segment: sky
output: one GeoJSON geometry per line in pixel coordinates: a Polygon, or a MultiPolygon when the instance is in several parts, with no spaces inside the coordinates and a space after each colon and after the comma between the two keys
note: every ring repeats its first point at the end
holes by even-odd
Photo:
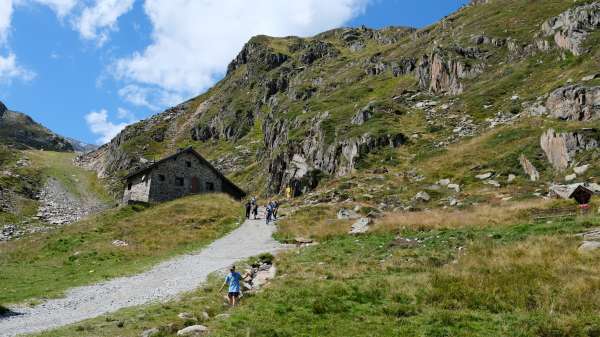
{"type": "Polygon", "coordinates": [[[326,30],[343,26],[365,26],[376,28],[393,25],[423,27],[435,22],[466,4],[468,0],[240,0],[0,0],[0,99],[9,109],[23,112],[57,133],[89,143],[100,144],[107,142],[126,126],[204,92],[224,76],[227,66],[251,36],[261,34],[276,36],[310,36],[326,30]]]}

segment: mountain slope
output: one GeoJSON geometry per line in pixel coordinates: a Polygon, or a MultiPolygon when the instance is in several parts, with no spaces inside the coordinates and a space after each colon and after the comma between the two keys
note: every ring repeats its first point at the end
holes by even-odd
{"type": "Polygon", "coordinates": [[[557,144],[563,139],[588,139],[568,149],[570,166],[594,156],[598,135],[593,132],[583,135],[579,130],[598,126],[598,79],[595,74],[600,67],[599,32],[600,2],[553,0],[547,1],[497,0],[475,2],[431,26],[419,30],[396,27],[374,30],[363,27],[331,30],[310,38],[257,36],[251,39],[229,66],[225,78],[204,94],[127,128],[110,143],[80,158],[80,163],[116,181],[129,170],[183,146],[192,145],[245,188],[256,192],[277,193],[292,185],[296,194],[305,193],[331,180],[335,189],[346,183],[344,177],[359,177],[370,172],[389,172],[382,178],[395,187],[390,191],[358,191],[355,185],[341,195],[377,194],[375,202],[383,202],[389,194],[407,201],[423,181],[421,176],[431,180],[450,177],[464,185],[476,185],[473,176],[491,171],[504,180],[511,174],[525,177],[517,181],[530,193],[536,187],[527,181],[520,159],[523,154],[548,182],[565,176],[549,159],[553,152],[565,153],[557,144]],[[463,144],[469,153],[469,167],[447,155],[450,151],[462,152],[463,144]],[[541,148],[541,139],[544,135],[552,146],[541,148]],[[551,129],[560,129],[558,133],[546,133],[551,129]],[[442,161],[445,165],[431,166],[442,161]]]}
{"type": "Polygon", "coordinates": [[[11,111],[0,101],[0,143],[13,146],[20,149],[39,149],[55,151],[73,151],[73,146],[62,137],[54,133],[43,126],[37,123],[30,117],[22,113],[11,111]]]}

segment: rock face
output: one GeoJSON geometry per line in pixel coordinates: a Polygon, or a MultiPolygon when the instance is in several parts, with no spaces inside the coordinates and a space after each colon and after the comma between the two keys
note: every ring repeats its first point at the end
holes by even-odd
{"type": "Polygon", "coordinates": [[[73,151],[73,146],[67,140],[44,127],[25,114],[8,110],[4,104],[0,101],[0,142],[4,144],[9,144],[20,149],[39,149],[68,152],[73,151]]]}
{"type": "Polygon", "coordinates": [[[568,168],[577,153],[583,151],[593,149],[598,147],[600,138],[597,131],[592,129],[586,130],[582,130],[575,132],[570,132],[558,133],[553,129],[548,129],[541,137],[540,143],[541,147],[545,153],[548,160],[556,170],[564,170],[568,168]]]}
{"type": "Polygon", "coordinates": [[[584,121],[594,120],[600,118],[600,87],[586,87],[578,85],[572,85],[560,88],[551,93],[546,102],[546,107],[550,115],[555,118],[563,120],[584,121]]]}
{"type": "Polygon", "coordinates": [[[591,31],[600,28],[600,2],[595,2],[567,10],[559,15],[548,20],[542,25],[542,30],[546,36],[553,36],[556,44],[559,48],[571,51],[575,55],[580,55],[584,53],[583,43],[591,31]]]}
{"type": "Polygon", "coordinates": [[[519,159],[521,165],[526,174],[529,176],[531,181],[536,181],[538,180],[540,176],[538,171],[533,164],[529,161],[527,157],[523,155],[521,155],[519,159]]]}
{"type": "Polygon", "coordinates": [[[457,47],[451,50],[447,50],[439,48],[435,48],[431,54],[423,56],[420,60],[417,68],[416,75],[420,87],[426,89],[436,94],[440,94],[457,95],[462,93],[464,88],[460,80],[473,78],[480,74],[483,70],[483,64],[479,63],[473,63],[473,60],[477,60],[483,57],[478,49],[457,47]]]}

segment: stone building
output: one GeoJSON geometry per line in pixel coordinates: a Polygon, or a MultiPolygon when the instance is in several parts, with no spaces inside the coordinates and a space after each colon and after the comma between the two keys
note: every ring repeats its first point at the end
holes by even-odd
{"type": "Polygon", "coordinates": [[[230,181],[198,153],[190,147],[181,150],[174,154],[126,176],[126,185],[123,198],[123,203],[155,203],[167,201],[191,194],[218,192],[226,193],[237,199],[241,199],[247,194],[230,181]]]}

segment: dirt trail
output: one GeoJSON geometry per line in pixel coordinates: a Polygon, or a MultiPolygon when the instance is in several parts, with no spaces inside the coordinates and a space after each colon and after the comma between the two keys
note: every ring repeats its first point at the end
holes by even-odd
{"type": "Polygon", "coordinates": [[[148,271],[134,276],[119,278],[93,285],[75,288],[69,291],[64,298],[49,300],[32,308],[28,307],[10,308],[16,313],[12,316],[0,318],[0,336],[12,336],[43,331],[95,317],[127,307],[145,304],[151,302],[168,300],[183,292],[191,291],[203,283],[210,273],[223,269],[238,261],[266,252],[274,252],[285,247],[272,239],[272,235],[275,230],[274,224],[266,225],[263,220],[248,220],[237,229],[198,252],[178,257],[162,263],[148,271]]]}

